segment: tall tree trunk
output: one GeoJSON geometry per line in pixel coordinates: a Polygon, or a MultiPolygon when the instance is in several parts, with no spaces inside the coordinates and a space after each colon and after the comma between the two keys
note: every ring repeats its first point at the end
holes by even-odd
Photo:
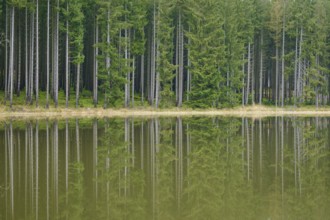
{"type": "Polygon", "coordinates": [[[244,61],[245,57],[245,55],[243,52],[243,57],[242,62],[243,60],[242,65],[242,73],[243,75],[242,79],[243,83],[241,84],[243,84],[242,89],[242,105],[244,108],[245,102],[245,59],[244,61]]]}
{"type": "Polygon", "coordinates": [[[18,25],[19,29],[18,34],[18,70],[17,75],[18,73],[17,80],[17,97],[21,96],[20,95],[21,79],[21,57],[22,59],[21,50],[22,52],[21,47],[21,33],[23,33],[19,30],[21,30],[21,14],[19,11],[18,23],[19,21],[18,25]]]}
{"type": "Polygon", "coordinates": [[[77,70],[77,74],[76,72],[77,77],[76,84],[76,108],[80,107],[79,106],[79,100],[80,84],[80,63],[78,63],[76,68],[77,70]]]}
{"type": "MultiPolygon", "coordinates": [[[[68,108],[69,102],[69,22],[69,18],[67,18],[66,23],[66,32],[65,45],[66,43],[65,50],[65,84],[66,90],[65,88],[66,98],[66,108],[68,108]]],[[[68,14],[69,12],[69,4],[67,0],[66,5],[66,10],[68,14]]]]}
{"type": "Polygon", "coordinates": [[[155,95],[155,75],[156,67],[155,69],[156,63],[156,1],[154,0],[153,13],[153,23],[152,36],[151,55],[151,67],[150,86],[150,105],[153,106],[155,95]]]}
{"type": "Polygon", "coordinates": [[[29,55],[28,57],[28,10],[26,6],[25,11],[25,99],[27,104],[28,98],[28,90],[29,86],[28,75],[29,71],[28,60],[29,55]]]}
{"type": "MultiPolygon", "coordinates": [[[[56,8],[57,6],[55,18],[54,37],[54,78],[53,86],[54,92],[54,98],[55,106],[57,109],[58,105],[58,90],[59,72],[58,66],[59,64],[59,10],[58,12],[59,4],[59,0],[56,0],[56,8]]],[[[78,79],[77,81],[79,81],[78,79]]]]}
{"type": "Polygon", "coordinates": [[[262,104],[263,90],[263,31],[261,31],[261,35],[260,50],[260,65],[259,82],[259,104],[262,104]]]}
{"type": "Polygon", "coordinates": [[[36,0],[36,35],[36,67],[35,72],[36,78],[35,76],[35,81],[36,87],[35,85],[36,95],[36,107],[38,107],[39,103],[39,0],[36,0]]]}
{"type": "Polygon", "coordinates": [[[34,12],[32,12],[30,18],[31,23],[30,30],[30,62],[29,66],[30,68],[30,73],[29,82],[30,80],[29,87],[29,104],[32,105],[33,101],[33,95],[34,77],[34,42],[34,12]]]}
{"type": "Polygon", "coordinates": [[[8,97],[8,31],[8,23],[9,21],[8,16],[8,12],[7,5],[6,3],[5,12],[5,68],[5,77],[4,81],[5,91],[5,98],[4,100],[6,105],[6,101],[8,97]]]}
{"type": "Polygon", "coordinates": [[[301,25],[300,32],[299,49],[298,64],[298,68],[297,85],[297,102],[299,103],[301,102],[302,90],[302,52],[303,34],[303,29],[301,25]]]}
{"type": "Polygon", "coordinates": [[[9,86],[10,96],[10,106],[12,109],[13,99],[13,86],[14,68],[14,38],[15,18],[15,8],[12,6],[11,5],[10,14],[11,25],[10,28],[10,43],[9,62],[9,76],[10,82],[9,86]]]}
{"type": "MultiPolygon", "coordinates": [[[[188,47],[187,52],[187,92],[186,90],[187,94],[187,101],[189,101],[189,95],[191,94],[189,94],[191,90],[191,79],[190,68],[191,64],[190,57],[190,50],[188,47]]],[[[190,38],[188,38],[188,45],[190,45],[190,38]]],[[[190,26],[188,31],[190,32],[190,26]]]]}
{"type": "MultiPolygon", "coordinates": [[[[129,93],[130,73],[131,72],[127,71],[127,68],[129,64],[128,59],[129,59],[128,52],[128,30],[129,29],[125,28],[125,59],[125,64],[126,74],[125,91],[125,108],[128,108],[129,106],[129,93]]],[[[126,22],[126,18],[125,16],[125,20],[126,22]]]]}
{"type": "Polygon", "coordinates": [[[278,87],[279,75],[279,49],[277,45],[276,47],[276,58],[275,58],[276,60],[275,65],[276,65],[275,69],[276,67],[275,82],[275,105],[277,108],[278,102],[278,91],[279,85],[278,87]]]}
{"type": "Polygon", "coordinates": [[[132,101],[132,106],[134,109],[134,97],[135,93],[134,95],[135,80],[135,56],[133,56],[133,60],[132,75],[132,90],[131,88],[132,92],[131,90],[132,94],[132,100],[131,103],[132,101]]]}
{"type": "MultiPolygon", "coordinates": [[[[94,68],[93,87],[93,99],[94,107],[97,107],[98,99],[98,58],[97,60],[98,52],[98,45],[99,31],[99,27],[97,18],[94,19],[96,19],[95,30],[95,46],[96,44],[94,51],[94,68]]],[[[109,47],[109,11],[108,9],[107,26],[107,43],[109,47]]],[[[109,56],[107,53],[106,61],[106,65],[107,71],[109,71],[108,69],[110,65],[109,56]]],[[[107,106],[107,102],[106,93],[105,94],[105,104],[104,102],[105,107],[107,106]]]]}
{"type": "Polygon", "coordinates": [[[178,83],[179,88],[178,93],[179,91],[177,107],[181,107],[182,106],[183,88],[183,70],[184,48],[184,40],[182,22],[182,13],[180,9],[179,16],[179,76],[178,83]]]}
{"type": "Polygon", "coordinates": [[[283,108],[284,104],[284,96],[285,84],[284,80],[285,70],[285,37],[285,21],[286,23],[285,9],[286,3],[285,5],[285,0],[283,0],[283,16],[282,39],[282,73],[281,78],[282,76],[281,83],[281,105],[283,108]]]}
{"type": "Polygon", "coordinates": [[[247,74],[249,75],[247,75],[246,96],[246,100],[245,104],[248,104],[249,100],[250,84],[251,67],[251,43],[248,43],[248,65],[247,74]]]}
{"type": "Polygon", "coordinates": [[[49,23],[50,17],[50,0],[47,0],[47,19],[46,36],[46,71],[46,106],[47,110],[49,107],[49,70],[50,54],[50,42],[49,35],[50,21],[49,23]]]}
{"type": "MultiPolygon", "coordinates": [[[[109,49],[110,47],[111,40],[110,31],[110,16],[111,14],[109,6],[108,8],[107,15],[107,43],[109,49]]],[[[106,63],[107,73],[110,80],[110,74],[111,61],[110,57],[111,57],[110,53],[108,52],[106,59],[106,63]]],[[[96,73],[96,102],[97,100],[97,92],[98,84],[97,71],[96,73]]],[[[98,35],[99,30],[97,28],[97,42],[98,40],[98,35]]],[[[111,86],[111,85],[109,82],[109,90],[111,86]]],[[[97,56],[98,54],[98,49],[96,52],[97,56]]],[[[108,100],[107,101],[108,103],[108,100]]]]}
{"type": "Polygon", "coordinates": [[[297,92],[298,86],[297,86],[298,70],[298,27],[296,30],[296,36],[295,51],[295,55],[294,72],[294,105],[296,108],[297,100],[297,92]]]}
{"type": "Polygon", "coordinates": [[[140,77],[141,75],[140,82],[141,98],[141,102],[143,107],[144,101],[144,54],[142,54],[141,57],[141,68],[140,77]]]}

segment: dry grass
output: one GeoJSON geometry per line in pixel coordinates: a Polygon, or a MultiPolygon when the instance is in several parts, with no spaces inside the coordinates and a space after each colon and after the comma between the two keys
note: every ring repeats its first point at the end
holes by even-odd
{"type": "Polygon", "coordinates": [[[239,107],[228,109],[198,109],[200,110],[174,108],[170,109],[137,108],[135,109],[113,109],[91,108],[81,108],[77,109],[71,108],[68,109],[62,108],[55,109],[55,108],[46,109],[42,108],[34,108],[22,106],[17,106],[13,109],[9,109],[8,107],[0,107],[0,119],[5,120],[9,118],[16,119],[32,119],[55,118],[61,119],[62,118],[92,118],[115,117],[163,117],[190,116],[220,116],[243,117],[247,117],[256,118],[274,116],[330,116],[330,108],[328,107],[316,109],[309,107],[296,108],[292,107],[279,108],[257,105],[252,106],[239,107]]]}

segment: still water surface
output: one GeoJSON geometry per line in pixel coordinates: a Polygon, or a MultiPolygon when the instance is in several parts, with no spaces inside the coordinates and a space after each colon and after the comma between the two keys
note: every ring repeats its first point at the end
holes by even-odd
{"type": "Polygon", "coordinates": [[[295,118],[285,117],[256,119],[211,117],[192,117],[190,118],[142,118],[80,120],[72,119],[61,121],[12,121],[2,122],[0,130],[0,219],[131,219],[300,219],[329,219],[330,213],[330,118],[295,118]]]}

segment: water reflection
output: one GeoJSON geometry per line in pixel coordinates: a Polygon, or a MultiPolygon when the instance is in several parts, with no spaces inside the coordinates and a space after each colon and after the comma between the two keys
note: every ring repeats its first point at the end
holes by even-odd
{"type": "Polygon", "coordinates": [[[243,118],[197,118],[164,118],[140,119],[140,118],[85,120],[6,122],[0,131],[0,219],[221,219],[325,219],[330,215],[329,167],[329,118],[266,118],[258,120],[243,118]]]}

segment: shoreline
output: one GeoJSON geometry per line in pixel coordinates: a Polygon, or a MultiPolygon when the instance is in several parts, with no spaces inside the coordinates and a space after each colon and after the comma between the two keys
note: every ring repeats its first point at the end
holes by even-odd
{"type": "Polygon", "coordinates": [[[160,109],[145,108],[121,109],[85,108],[81,108],[77,109],[73,108],[50,108],[47,110],[43,108],[27,108],[20,106],[18,109],[16,105],[13,110],[3,108],[5,107],[0,107],[0,119],[43,119],[52,118],[56,119],[74,118],[87,118],[124,117],[175,117],[179,116],[183,117],[202,116],[206,116],[244,117],[257,118],[283,116],[292,116],[311,117],[316,116],[323,117],[330,116],[330,107],[324,107],[317,109],[313,109],[310,107],[303,107],[297,108],[291,107],[279,108],[256,105],[254,106],[239,107],[224,109],[186,109],[182,108],[160,109]]]}

